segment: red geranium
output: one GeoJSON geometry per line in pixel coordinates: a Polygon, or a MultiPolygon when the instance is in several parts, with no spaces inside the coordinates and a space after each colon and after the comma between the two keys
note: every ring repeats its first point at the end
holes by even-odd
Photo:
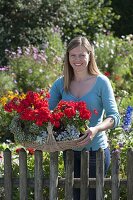
{"type": "MultiPolygon", "coordinates": [[[[16,111],[19,115],[21,120],[34,122],[36,124],[40,126],[41,126],[50,121],[51,117],[51,113],[49,109],[48,98],[47,99],[43,92],[41,91],[40,93],[29,91],[28,91],[24,99],[14,98],[9,102],[5,105],[5,109],[7,112],[11,112],[16,111]]],[[[48,94],[47,95],[48,97],[48,94]]]]}
{"type": "MultiPolygon", "coordinates": [[[[34,127],[37,132],[36,126],[44,128],[46,129],[49,121],[50,122],[52,123],[54,127],[59,128],[63,125],[64,129],[69,123],[69,125],[73,125],[79,130],[83,130],[89,123],[89,121],[92,115],[91,111],[87,108],[86,103],[82,101],[83,102],[63,101],[63,100],[59,102],[56,108],[52,111],[49,108],[48,98],[50,97],[48,92],[45,95],[44,91],[37,92],[29,91],[28,91],[23,99],[18,97],[13,98],[12,100],[5,105],[5,110],[8,112],[14,112],[18,114],[19,118],[19,120],[23,122],[22,127],[24,123],[27,126],[31,126],[31,124],[35,124],[36,125],[32,126],[32,130],[34,127]]],[[[29,132],[31,133],[31,127],[29,132]]],[[[27,128],[24,129],[27,130],[27,128]]]]}
{"type": "MultiPolygon", "coordinates": [[[[67,101],[63,101],[63,100],[59,102],[57,106],[53,112],[52,117],[52,121],[55,118],[56,124],[58,120],[58,127],[59,126],[63,124],[66,128],[67,124],[72,125],[73,125],[79,130],[83,130],[88,124],[89,126],[89,121],[91,117],[92,114],[90,110],[88,109],[87,108],[86,103],[82,101],[82,102],[67,101]],[[58,119],[56,117],[53,116],[58,116],[58,119]]],[[[52,122],[53,124],[53,121],[52,122]]]]}

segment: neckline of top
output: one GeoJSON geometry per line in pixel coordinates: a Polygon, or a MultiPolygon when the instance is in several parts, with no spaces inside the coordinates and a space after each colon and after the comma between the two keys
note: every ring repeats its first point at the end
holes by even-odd
{"type": "Polygon", "coordinates": [[[74,81],[77,83],[81,84],[86,82],[87,81],[92,79],[96,77],[97,79],[97,76],[90,76],[84,80],[79,81],[73,80],[74,81]]]}
{"type": "Polygon", "coordinates": [[[89,91],[88,91],[83,95],[80,97],[78,97],[74,96],[70,91],[69,93],[71,96],[77,99],[81,99],[90,93],[96,86],[98,78],[100,75],[97,75],[96,79],[94,84],[89,91]]]}

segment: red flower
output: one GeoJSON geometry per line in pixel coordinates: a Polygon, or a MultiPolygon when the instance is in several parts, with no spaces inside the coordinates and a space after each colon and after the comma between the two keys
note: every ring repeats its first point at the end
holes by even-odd
{"type": "Polygon", "coordinates": [[[85,109],[81,109],[80,111],[80,115],[81,119],[91,120],[90,119],[92,114],[89,110],[85,109]]]}
{"type": "Polygon", "coordinates": [[[52,124],[57,128],[61,127],[60,126],[60,122],[58,121],[53,121],[52,124]]]}
{"type": "Polygon", "coordinates": [[[91,111],[88,109],[86,103],[82,101],[82,102],[65,101],[61,100],[58,104],[54,111],[51,119],[51,123],[56,127],[62,124],[65,126],[67,126],[67,124],[73,125],[77,128],[80,129],[82,127],[87,127],[85,126],[89,124],[89,121],[92,115],[91,111]],[[58,125],[55,124],[56,120],[58,123],[58,125]],[[57,114],[61,114],[61,116],[59,115],[57,114]]]}
{"type": "Polygon", "coordinates": [[[4,156],[0,155],[0,164],[2,162],[3,158],[3,157],[4,156]]]}
{"type": "Polygon", "coordinates": [[[47,92],[46,94],[46,98],[48,98],[49,100],[50,96],[50,93],[47,92]]]}
{"type": "Polygon", "coordinates": [[[27,148],[26,151],[27,149],[30,155],[34,155],[35,149],[31,148],[27,148]]]}
{"type": "Polygon", "coordinates": [[[95,115],[98,115],[98,112],[95,108],[93,111],[95,115]]]}
{"type": "MultiPolygon", "coordinates": [[[[61,126],[65,128],[68,124],[71,125],[73,124],[76,128],[80,129],[82,127],[86,127],[86,124],[87,126],[92,115],[91,111],[88,109],[86,103],[83,101],[79,102],[69,101],[65,101],[61,100],[56,107],[52,112],[49,108],[48,98],[50,97],[49,93],[47,92],[42,91],[38,93],[36,92],[28,91],[26,94],[25,98],[21,99],[22,98],[15,98],[13,99],[5,105],[5,110],[8,112],[12,112],[14,111],[19,114],[19,119],[24,121],[22,122],[27,124],[26,125],[34,123],[35,124],[40,127],[40,126],[46,130],[48,123],[49,122],[50,122],[57,128],[61,127],[61,126]]],[[[94,112],[96,114],[97,114],[95,110],[94,112]]],[[[18,148],[17,153],[19,150],[18,148]]]]}
{"type": "Polygon", "coordinates": [[[19,154],[19,151],[23,149],[21,148],[17,148],[16,151],[17,154],[19,154]]]}
{"type": "Polygon", "coordinates": [[[118,81],[121,80],[121,76],[117,75],[115,75],[114,79],[118,81]]]}
{"type": "Polygon", "coordinates": [[[65,108],[64,111],[65,115],[69,118],[71,118],[75,116],[76,115],[76,111],[75,111],[74,107],[69,107],[71,108],[65,108]]]}
{"type": "Polygon", "coordinates": [[[42,94],[30,91],[28,91],[25,98],[23,99],[16,98],[16,97],[9,102],[5,105],[5,110],[8,112],[17,111],[15,112],[19,113],[20,117],[21,120],[30,121],[34,122],[35,123],[40,126],[43,126],[46,122],[50,121],[51,116],[51,112],[49,109],[48,99],[45,99],[47,95],[48,98],[48,94],[47,92],[46,96],[42,96],[42,94]]]}
{"type": "Polygon", "coordinates": [[[108,77],[111,75],[110,72],[106,71],[105,73],[104,71],[104,75],[108,77]]]}

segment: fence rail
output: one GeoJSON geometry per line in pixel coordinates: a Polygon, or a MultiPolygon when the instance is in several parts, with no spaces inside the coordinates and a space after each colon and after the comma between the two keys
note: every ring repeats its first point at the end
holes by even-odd
{"type": "Polygon", "coordinates": [[[61,177],[58,177],[58,152],[50,153],[50,176],[45,178],[43,171],[43,155],[41,151],[36,150],[34,156],[35,156],[34,177],[29,179],[27,176],[27,153],[23,148],[19,153],[19,178],[14,178],[12,175],[12,158],[11,160],[12,155],[10,150],[6,149],[4,152],[4,177],[0,179],[0,187],[4,187],[5,200],[13,200],[13,187],[19,187],[20,200],[28,200],[28,191],[27,193],[29,187],[34,188],[34,200],[43,200],[43,188],[47,186],[50,188],[49,193],[49,200],[58,200],[58,188],[65,188],[65,200],[73,200],[73,187],[80,188],[81,196],[80,200],[88,200],[87,195],[88,197],[88,188],[96,188],[96,196],[97,194],[96,200],[104,200],[104,188],[110,188],[112,191],[112,200],[120,200],[120,187],[127,187],[127,200],[133,200],[133,151],[131,148],[127,153],[127,179],[120,179],[119,176],[120,158],[118,153],[112,154],[111,178],[104,178],[104,155],[101,149],[96,153],[96,178],[89,178],[88,176],[89,172],[88,167],[89,154],[83,150],[81,153],[81,178],[74,178],[74,172],[73,151],[68,149],[66,156],[66,169],[65,178],[61,177]]]}

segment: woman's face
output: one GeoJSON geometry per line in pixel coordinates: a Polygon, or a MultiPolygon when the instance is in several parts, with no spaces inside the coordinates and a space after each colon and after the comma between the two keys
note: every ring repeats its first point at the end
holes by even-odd
{"type": "Polygon", "coordinates": [[[85,47],[81,46],[78,46],[69,51],[69,60],[70,64],[72,67],[75,73],[78,72],[86,71],[88,74],[88,65],[90,58],[90,56],[88,52],[85,47]]]}

